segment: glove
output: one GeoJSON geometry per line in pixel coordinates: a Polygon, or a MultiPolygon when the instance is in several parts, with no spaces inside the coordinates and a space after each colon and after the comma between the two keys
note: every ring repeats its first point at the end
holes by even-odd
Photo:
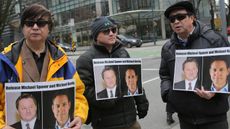
{"type": "Polygon", "coordinates": [[[149,102],[137,105],[137,109],[138,113],[137,114],[139,118],[140,119],[144,118],[147,114],[149,105],[148,103],[149,102]]]}
{"type": "Polygon", "coordinates": [[[168,101],[168,97],[169,91],[166,91],[165,93],[161,95],[163,102],[167,103],[168,101]]]}
{"type": "Polygon", "coordinates": [[[140,119],[144,118],[147,114],[147,111],[138,111],[138,115],[137,113],[139,119],[140,119]]]}

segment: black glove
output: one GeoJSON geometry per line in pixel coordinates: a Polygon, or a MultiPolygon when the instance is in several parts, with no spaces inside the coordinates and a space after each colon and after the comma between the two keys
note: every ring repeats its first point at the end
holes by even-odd
{"type": "Polygon", "coordinates": [[[147,103],[139,104],[137,105],[137,109],[138,113],[137,114],[140,120],[141,119],[143,118],[147,115],[149,104],[147,101],[147,103]]]}
{"type": "Polygon", "coordinates": [[[165,93],[161,95],[163,102],[167,103],[168,102],[168,98],[169,90],[167,91],[165,91],[165,93]]]}
{"type": "Polygon", "coordinates": [[[137,113],[139,119],[140,119],[144,118],[147,114],[147,111],[138,111],[138,115],[137,113]]]}

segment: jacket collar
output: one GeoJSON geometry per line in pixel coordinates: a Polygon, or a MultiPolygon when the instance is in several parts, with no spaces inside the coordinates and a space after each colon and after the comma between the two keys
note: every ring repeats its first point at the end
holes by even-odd
{"type": "Polygon", "coordinates": [[[108,53],[112,53],[118,49],[118,48],[122,47],[122,44],[118,42],[115,43],[112,48],[111,52],[108,51],[105,46],[104,46],[100,44],[98,44],[94,42],[93,44],[93,48],[94,46],[95,48],[100,50],[100,51],[108,53]]]}
{"type": "MultiPolygon", "coordinates": [[[[17,42],[13,43],[9,46],[7,47],[8,51],[9,49],[10,51],[5,52],[5,55],[11,60],[13,64],[16,64],[17,62],[21,51],[22,45],[25,39],[23,37],[23,39],[17,42]]],[[[51,56],[53,60],[57,60],[61,58],[61,57],[66,54],[58,48],[58,46],[49,40],[46,40],[46,43],[51,54],[50,56],[51,56]]]]}

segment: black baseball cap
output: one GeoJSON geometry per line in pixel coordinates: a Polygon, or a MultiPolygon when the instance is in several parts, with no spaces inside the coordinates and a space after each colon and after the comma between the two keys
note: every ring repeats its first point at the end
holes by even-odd
{"type": "Polygon", "coordinates": [[[175,10],[184,9],[188,11],[186,12],[189,12],[193,14],[195,14],[195,11],[192,3],[188,1],[182,1],[178,2],[170,6],[165,10],[164,14],[166,18],[169,18],[170,13],[175,10]]]}

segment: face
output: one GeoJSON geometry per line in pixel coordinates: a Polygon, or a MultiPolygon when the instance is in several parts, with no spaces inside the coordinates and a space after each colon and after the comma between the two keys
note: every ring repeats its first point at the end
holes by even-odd
{"type": "Polygon", "coordinates": [[[186,14],[188,14],[186,10],[182,9],[183,10],[176,10],[171,12],[169,16],[170,24],[173,31],[178,34],[181,38],[185,38],[185,36],[188,36],[191,31],[192,31],[193,27],[194,16],[190,16],[186,14]]]}
{"type": "Polygon", "coordinates": [[[186,64],[185,62],[184,69],[184,73],[185,79],[191,81],[197,78],[198,70],[197,66],[195,62],[187,62],[186,64]]]}
{"type": "Polygon", "coordinates": [[[97,37],[97,43],[99,43],[105,46],[113,46],[113,45],[116,41],[117,32],[117,28],[115,27],[111,28],[110,28],[100,32],[99,33],[97,37]]]}
{"type": "Polygon", "coordinates": [[[214,61],[211,65],[209,72],[210,72],[211,79],[214,85],[217,90],[219,89],[219,90],[226,84],[228,73],[229,75],[229,68],[228,70],[226,63],[224,61],[218,60],[220,61],[214,61]]]}
{"type": "Polygon", "coordinates": [[[104,82],[106,87],[111,89],[112,88],[116,85],[116,76],[113,70],[108,70],[104,72],[104,82]]]}
{"type": "Polygon", "coordinates": [[[26,18],[25,23],[23,27],[23,32],[24,36],[28,43],[38,43],[45,42],[46,38],[47,39],[49,32],[48,21],[48,17],[41,17],[43,18],[35,19],[31,19],[33,20],[27,19],[26,18]],[[34,22],[37,21],[37,23],[34,22]]]}
{"type": "Polygon", "coordinates": [[[138,78],[137,75],[136,75],[134,70],[130,69],[127,70],[125,75],[127,75],[125,77],[126,83],[131,93],[134,93],[136,91],[137,87],[137,82],[138,78]]]}
{"type": "Polygon", "coordinates": [[[32,98],[24,98],[19,101],[18,109],[18,113],[21,119],[25,121],[29,121],[36,117],[36,114],[37,108],[32,98]]]}
{"type": "Polygon", "coordinates": [[[64,125],[68,119],[69,117],[69,112],[71,105],[71,104],[68,100],[67,96],[65,95],[58,95],[60,96],[56,96],[56,97],[53,101],[52,110],[57,121],[60,126],[64,126],[64,125]]]}

